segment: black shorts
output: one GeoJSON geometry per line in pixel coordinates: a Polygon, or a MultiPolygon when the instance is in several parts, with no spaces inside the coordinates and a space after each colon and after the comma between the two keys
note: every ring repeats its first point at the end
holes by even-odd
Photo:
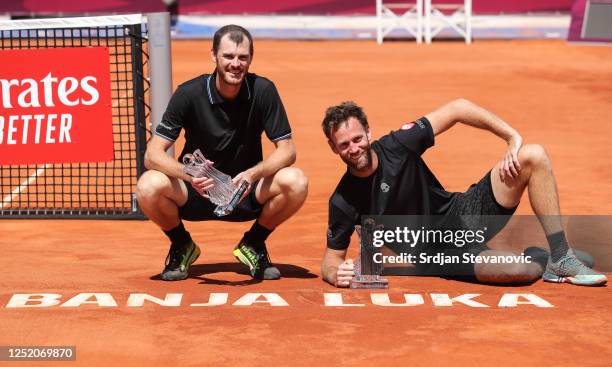
{"type": "Polygon", "coordinates": [[[226,216],[219,217],[214,214],[215,205],[210,200],[203,197],[188,183],[186,183],[188,194],[187,202],[183,206],[179,208],[179,217],[184,220],[193,221],[217,220],[235,222],[242,222],[257,219],[260,215],[263,206],[257,201],[255,193],[259,181],[254,183],[253,188],[247,196],[239,204],[233,212],[226,216]]]}
{"type": "MultiPolygon", "coordinates": [[[[457,229],[461,228],[468,229],[487,228],[484,242],[459,248],[455,246],[438,247],[433,254],[443,252],[447,255],[455,255],[461,258],[465,252],[475,255],[490,249],[486,243],[504,228],[518,207],[506,208],[500,205],[494,197],[491,180],[490,170],[479,182],[470,186],[467,191],[456,195],[445,217],[446,221],[445,227],[457,229]]],[[[452,264],[438,265],[428,265],[426,271],[428,275],[442,276],[446,278],[474,279],[474,264],[470,262],[461,262],[452,264]]]]}
{"type": "Polygon", "coordinates": [[[512,216],[518,206],[511,208],[506,208],[500,205],[495,199],[492,187],[491,178],[491,170],[485,174],[485,175],[479,182],[470,186],[466,192],[457,194],[455,200],[452,204],[448,214],[458,216],[476,216],[481,215],[486,216],[493,215],[512,216]]]}

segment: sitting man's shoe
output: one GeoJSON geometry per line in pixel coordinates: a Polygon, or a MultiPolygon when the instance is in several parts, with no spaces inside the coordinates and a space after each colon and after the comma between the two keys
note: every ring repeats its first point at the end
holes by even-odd
{"type": "Polygon", "coordinates": [[[585,265],[579,260],[570,248],[565,256],[554,262],[549,258],[545,271],[542,277],[544,281],[550,282],[563,283],[586,286],[594,286],[606,284],[607,280],[605,275],[595,271],[585,265]]]}
{"type": "Polygon", "coordinates": [[[263,244],[263,250],[257,252],[255,249],[242,239],[238,245],[234,248],[233,253],[237,260],[249,267],[250,273],[253,278],[258,279],[270,280],[279,279],[281,275],[279,270],[272,265],[265,244],[263,244]]]}
{"type": "MultiPolygon", "coordinates": [[[[535,246],[531,246],[524,250],[524,255],[529,255],[533,258],[537,258],[541,259],[546,263],[550,258],[550,253],[545,249],[541,247],[535,246]]],[[[594,259],[588,252],[581,250],[576,249],[572,249],[576,257],[585,265],[589,268],[593,268],[594,264],[594,259]]]]}
{"type": "Polygon", "coordinates": [[[178,245],[172,244],[166,258],[165,267],[161,275],[161,279],[168,281],[182,280],[187,278],[190,265],[198,258],[201,252],[199,247],[192,241],[184,245],[178,245]]]}

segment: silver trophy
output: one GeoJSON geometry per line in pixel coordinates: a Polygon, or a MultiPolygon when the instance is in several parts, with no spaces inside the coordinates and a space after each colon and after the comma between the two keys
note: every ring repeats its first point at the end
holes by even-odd
{"type": "Polygon", "coordinates": [[[234,210],[248,186],[248,182],[246,180],[237,185],[232,182],[232,178],[226,174],[213,167],[204,156],[198,148],[193,154],[185,154],[183,158],[184,168],[184,172],[189,175],[196,178],[203,177],[207,177],[213,179],[215,183],[215,186],[205,192],[209,197],[211,202],[217,206],[214,211],[214,214],[220,217],[230,214],[234,210]]]}
{"type": "Polygon", "coordinates": [[[374,230],[382,226],[377,227],[373,218],[366,218],[363,222],[363,226],[357,225],[355,227],[360,243],[360,253],[359,257],[355,263],[354,272],[354,276],[349,287],[357,289],[384,289],[388,288],[388,280],[381,276],[383,269],[383,264],[374,262],[374,256],[380,249],[373,246],[373,236],[374,230]]]}

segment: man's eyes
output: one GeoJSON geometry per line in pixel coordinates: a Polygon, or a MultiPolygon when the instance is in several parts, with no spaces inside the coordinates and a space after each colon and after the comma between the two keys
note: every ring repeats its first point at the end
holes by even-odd
{"type": "MultiPolygon", "coordinates": [[[[341,150],[343,150],[349,147],[349,143],[347,142],[345,143],[341,143],[339,146],[341,150]]],[[[355,138],[351,141],[354,143],[358,143],[362,141],[363,138],[364,137],[360,136],[355,138]]]]}
{"type": "MultiPolygon", "coordinates": [[[[238,56],[238,59],[241,61],[248,61],[249,56],[238,56]]],[[[232,60],[236,57],[233,55],[223,55],[224,58],[228,60],[232,60]]]]}

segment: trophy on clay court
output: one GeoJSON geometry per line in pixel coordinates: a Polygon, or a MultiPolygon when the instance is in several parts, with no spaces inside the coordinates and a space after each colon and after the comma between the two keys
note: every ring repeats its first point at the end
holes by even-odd
{"type": "Polygon", "coordinates": [[[230,176],[213,167],[204,156],[198,148],[193,154],[185,154],[183,158],[184,168],[184,172],[193,177],[207,177],[213,179],[215,183],[214,187],[206,191],[207,195],[210,197],[210,201],[217,206],[214,211],[214,214],[220,217],[230,214],[238,204],[248,185],[247,180],[243,181],[238,185],[234,184],[230,176]]]}
{"type": "Polygon", "coordinates": [[[388,288],[388,280],[381,276],[383,269],[383,264],[374,262],[373,256],[380,250],[373,246],[373,236],[374,230],[378,228],[373,218],[368,218],[363,221],[363,226],[356,225],[355,227],[360,243],[360,253],[359,257],[355,263],[354,271],[355,275],[349,287],[354,288],[379,289],[384,289],[388,288]]]}

